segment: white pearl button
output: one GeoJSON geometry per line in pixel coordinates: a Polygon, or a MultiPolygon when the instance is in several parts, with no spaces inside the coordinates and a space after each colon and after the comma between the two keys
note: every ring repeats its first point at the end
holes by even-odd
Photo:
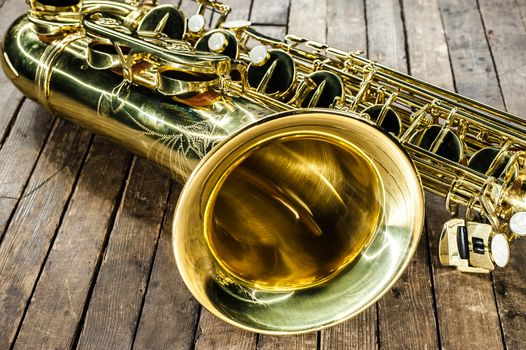
{"type": "Polygon", "coordinates": [[[509,227],[511,232],[520,236],[526,236],[526,212],[516,212],[511,218],[509,223],[509,227]]]}
{"type": "Polygon", "coordinates": [[[268,58],[268,52],[266,47],[262,45],[258,45],[253,48],[249,53],[249,58],[251,62],[257,66],[259,66],[265,64],[268,58]]]}
{"type": "Polygon", "coordinates": [[[212,34],[208,40],[208,44],[209,48],[212,52],[220,52],[225,48],[227,44],[227,40],[226,36],[222,33],[218,32],[212,34]]]}
{"type": "Polygon", "coordinates": [[[190,32],[197,33],[204,29],[205,24],[205,20],[203,16],[198,14],[191,16],[188,21],[188,28],[190,32]]]}
{"type": "Polygon", "coordinates": [[[509,244],[506,237],[502,234],[496,234],[493,238],[491,242],[491,253],[494,261],[497,266],[502,267],[506,266],[509,260],[510,253],[509,248],[509,244]]]}

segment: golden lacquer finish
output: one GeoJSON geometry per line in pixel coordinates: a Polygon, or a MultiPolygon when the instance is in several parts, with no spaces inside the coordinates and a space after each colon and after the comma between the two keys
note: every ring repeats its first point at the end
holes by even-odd
{"type": "Polygon", "coordinates": [[[174,224],[174,250],[181,275],[195,297],[210,311],[227,322],[252,331],[275,334],[306,332],[330,326],[356,315],[380,298],[397,279],[415,251],[423,225],[423,195],[417,173],[408,157],[391,138],[365,120],[350,118],[345,114],[326,111],[299,111],[274,115],[234,135],[210,152],[193,173],[180,196],[174,224]],[[249,248],[239,246],[238,255],[228,249],[218,251],[213,242],[217,228],[229,230],[227,239],[249,248]],[[247,275],[244,270],[236,271],[224,263],[232,263],[231,257],[257,260],[258,264],[248,271],[257,270],[261,275],[247,275]],[[277,256],[249,250],[251,245],[263,245],[277,241],[280,249],[277,256]],[[252,186],[236,188],[235,183],[240,184],[238,177],[247,177],[254,168],[262,174],[248,178],[252,186]],[[269,189],[255,209],[251,203],[264,187],[269,189]],[[274,216],[259,219],[257,214],[261,209],[274,211],[274,216]],[[238,214],[245,213],[242,219],[252,219],[253,226],[244,224],[238,214]],[[315,251],[317,247],[330,250],[333,256],[315,251]],[[286,240],[293,235],[300,235],[306,241],[286,240]],[[333,169],[325,169],[319,165],[337,163],[333,169]],[[304,214],[310,214],[300,219],[293,213],[304,214]],[[291,231],[290,225],[305,229],[291,231]],[[294,165],[286,166],[290,159],[295,159],[294,165]],[[230,197],[230,192],[238,193],[243,190],[242,194],[230,197]],[[245,204],[254,211],[246,213],[245,204]],[[295,261],[287,267],[288,258],[295,261]],[[288,279],[292,272],[296,280],[288,279]],[[318,239],[321,243],[309,245],[318,239]],[[338,160],[344,155],[347,161],[338,160]],[[221,204],[221,213],[216,207],[221,204]]]}
{"type": "Polygon", "coordinates": [[[210,206],[209,222],[205,224],[208,245],[217,262],[229,273],[253,288],[270,291],[292,291],[321,284],[349,265],[359,254],[375,233],[380,217],[384,191],[379,177],[370,160],[360,151],[345,142],[334,144],[329,140],[298,134],[288,138],[279,139],[259,148],[229,170],[210,206]]]}

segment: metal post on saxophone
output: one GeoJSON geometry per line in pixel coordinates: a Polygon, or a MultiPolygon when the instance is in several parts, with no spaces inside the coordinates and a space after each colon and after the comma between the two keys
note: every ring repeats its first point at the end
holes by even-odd
{"type": "Polygon", "coordinates": [[[174,5],[157,5],[155,1],[65,0],[28,0],[30,11],[13,23],[4,40],[0,60],[5,73],[21,91],[54,114],[73,121],[111,139],[166,169],[175,179],[185,182],[174,214],[173,247],[178,269],[189,290],[204,307],[226,322],[251,331],[273,334],[303,333],[328,327],[357,315],[378,300],[399,278],[415,252],[424,224],[424,190],[443,196],[452,217],[444,226],[439,245],[440,262],[467,272],[488,272],[509,262],[509,242],[526,234],[526,121],[517,117],[388,68],[362,57],[360,51],[346,52],[290,34],[282,41],[256,32],[248,21],[229,21],[230,8],[216,1],[200,0],[195,14],[188,18],[174,5]]]}

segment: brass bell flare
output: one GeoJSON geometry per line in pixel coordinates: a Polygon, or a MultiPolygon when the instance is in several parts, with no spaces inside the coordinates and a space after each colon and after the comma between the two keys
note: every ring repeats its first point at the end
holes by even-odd
{"type": "Polygon", "coordinates": [[[194,171],[183,189],[176,210],[173,231],[173,244],[178,267],[187,286],[202,305],[218,317],[236,326],[261,333],[282,334],[308,332],[331,326],[354,316],[378,300],[397,279],[414,254],[423,227],[424,213],[423,193],[416,170],[406,153],[391,137],[369,122],[340,113],[322,110],[299,110],[275,115],[237,133],[211,151],[194,171]]]}

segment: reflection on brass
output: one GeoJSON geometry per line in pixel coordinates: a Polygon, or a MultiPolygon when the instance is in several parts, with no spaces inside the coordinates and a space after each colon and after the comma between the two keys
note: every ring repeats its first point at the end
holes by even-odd
{"type": "Polygon", "coordinates": [[[250,287],[268,291],[290,291],[314,286],[326,281],[353,261],[374,235],[381,214],[382,186],[378,174],[364,154],[355,149],[332,144],[322,139],[301,139],[272,143],[261,148],[240,164],[230,173],[219,191],[207,225],[206,238],[212,253],[224,269],[250,287]]]}
{"type": "Polygon", "coordinates": [[[468,272],[488,272],[507,263],[509,256],[508,241],[524,234],[526,223],[525,121],[362,58],[359,52],[346,52],[290,34],[282,41],[258,33],[247,23],[225,22],[231,9],[215,1],[199,0],[198,16],[210,8],[219,13],[217,24],[191,23],[189,32],[184,14],[172,5],[155,6],[155,1],[65,0],[30,0],[29,14],[14,21],[3,41],[0,62],[7,76],[28,97],[38,101],[50,111],[109,138],[165,168],[174,178],[185,183],[175,213],[173,236],[174,253],[181,276],[196,299],[217,317],[241,328],[261,333],[282,334],[309,332],[328,327],[353,317],[375,303],[397,280],[411,260],[421,234],[424,218],[423,188],[444,197],[453,218],[445,225],[440,242],[440,261],[468,272]],[[458,206],[467,206],[466,217],[457,218],[458,206]]]}

